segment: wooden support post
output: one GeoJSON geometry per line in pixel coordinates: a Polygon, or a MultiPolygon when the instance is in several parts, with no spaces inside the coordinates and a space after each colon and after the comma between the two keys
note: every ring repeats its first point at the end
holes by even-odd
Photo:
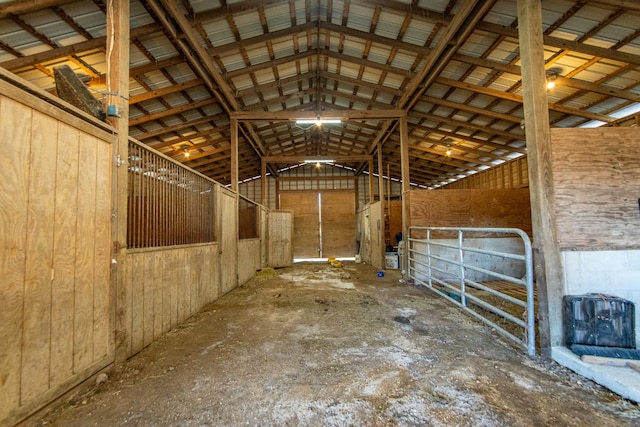
{"type": "Polygon", "coordinates": [[[106,105],[114,105],[120,114],[108,118],[111,125],[117,130],[118,138],[117,143],[113,150],[114,157],[113,190],[113,209],[112,234],[113,244],[111,280],[111,294],[115,304],[114,318],[111,325],[115,335],[115,363],[123,362],[128,356],[128,341],[126,320],[128,307],[127,294],[127,287],[131,284],[126,281],[127,262],[127,211],[128,189],[128,169],[126,165],[128,159],[129,95],[129,26],[130,0],[107,0],[107,43],[106,47],[107,67],[106,105]]]}
{"type": "Polygon", "coordinates": [[[231,117],[230,122],[230,131],[231,135],[230,139],[231,149],[231,158],[230,156],[231,169],[230,174],[231,184],[230,188],[235,192],[239,191],[238,190],[238,120],[231,117]]]}
{"type": "Polygon", "coordinates": [[[369,203],[373,203],[375,199],[374,196],[374,166],[373,159],[368,160],[369,176],[369,203]]]}
{"type": "Polygon", "coordinates": [[[556,222],[554,204],[554,187],[551,160],[551,146],[543,51],[541,7],[539,0],[517,0],[522,78],[523,88],[525,133],[528,152],[528,161],[532,222],[535,277],[538,293],[538,314],[540,341],[543,354],[549,356],[551,347],[562,345],[562,312],[563,278],[562,261],[556,237],[556,222]]]}
{"type": "Polygon", "coordinates": [[[402,117],[400,120],[400,147],[401,163],[402,185],[402,231],[404,244],[405,246],[401,263],[401,269],[407,265],[408,259],[407,241],[408,237],[408,229],[410,225],[409,199],[410,183],[409,151],[408,148],[409,143],[408,130],[408,123],[406,117],[402,117]]]}
{"type": "Polygon", "coordinates": [[[378,186],[380,206],[380,219],[381,223],[378,231],[380,247],[379,249],[381,258],[381,265],[375,266],[379,268],[384,268],[385,255],[386,251],[385,232],[385,223],[387,219],[385,217],[385,208],[384,185],[383,163],[382,150],[383,146],[382,143],[378,143],[377,156],[377,168],[379,177],[378,180],[378,186]]]}
{"type": "Polygon", "coordinates": [[[267,165],[265,160],[263,159],[261,163],[261,205],[266,206],[268,202],[267,191],[267,181],[266,183],[267,178],[266,171],[267,165]]]}

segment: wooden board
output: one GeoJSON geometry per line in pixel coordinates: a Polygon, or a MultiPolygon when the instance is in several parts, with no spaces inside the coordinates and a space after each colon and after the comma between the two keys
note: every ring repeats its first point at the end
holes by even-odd
{"type": "Polygon", "coordinates": [[[320,257],[320,240],[319,217],[318,194],[317,190],[309,192],[282,192],[280,195],[280,208],[283,210],[288,210],[293,212],[293,254],[294,258],[316,258],[320,257]]]}
{"type": "Polygon", "coordinates": [[[0,206],[1,240],[0,269],[3,279],[0,283],[0,367],[0,424],[14,424],[26,415],[55,398],[108,364],[113,356],[112,309],[110,294],[111,211],[112,169],[111,142],[113,137],[27,94],[19,95],[16,87],[5,87],[6,82],[0,82],[0,138],[4,143],[0,190],[4,197],[0,206]]]}
{"type": "Polygon", "coordinates": [[[31,110],[14,101],[0,96],[0,139],[3,143],[3,165],[0,169],[0,191],[4,201],[0,205],[0,224],[2,231],[0,238],[2,253],[0,257],[1,292],[0,297],[0,364],[2,368],[2,381],[0,381],[0,422],[7,417],[9,413],[20,405],[21,373],[22,324],[25,274],[27,217],[29,186],[29,175],[31,110]]]}
{"type": "Polygon", "coordinates": [[[355,191],[344,190],[339,192],[329,191],[325,191],[321,192],[321,205],[322,257],[353,257],[356,252],[356,226],[355,203],[355,191]]]}
{"type": "Polygon", "coordinates": [[[558,242],[561,249],[598,249],[602,250],[638,248],[640,240],[640,185],[640,129],[636,127],[622,128],[572,129],[552,129],[552,160],[558,242]]]}
{"type": "Polygon", "coordinates": [[[531,236],[531,209],[528,189],[492,190],[462,190],[446,190],[445,191],[415,190],[410,192],[410,204],[409,208],[410,222],[413,226],[446,227],[482,227],[505,228],[517,228],[521,229],[531,236]]]}
{"type": "Polygon", "coordinates": [[[267,264],[271,267],[284,267],[293,265],[293,211],[270,211],[268,214],[268,224],[267,235],[268,247],[267,251],[268,255],[267,264]]]}

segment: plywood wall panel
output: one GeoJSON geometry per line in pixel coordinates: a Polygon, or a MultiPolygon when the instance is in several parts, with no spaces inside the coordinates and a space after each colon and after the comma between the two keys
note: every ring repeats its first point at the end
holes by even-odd
{"type": "Polygon", "coordinates": [[[128,349],[129,355],[133,355],[200,310],[218,297],[217,262],[217,244],[170,247],[151,249],[130,250],[127,255],[127,280],[132,284],[129,298],[131,302],[129,322],[124,335],[128,337],[131,344],[128,349]]]}
{"type": "Polygon", "coordinates": [[[95,216],[96,188],[96,151],[92,140],[88,138],[80,138],[79,151],[79,174],[81,178],[78,182],[78,204],[76,210],[77,226],[76,249],[76,273],[74,303],[74,371],[78,372],[89,366],[93,360],[93,295],[95,280],[95,239],[87,239],[87,236],[94,236],[96,229],[95,216]]]}
{"type": "Polygon", "coordinates": [[[443,227],[483,227],[520,228],[531,236],[531,210],[528,189],[494,190],[464,190],[433,191],[429,190],[417,190],[411,191],[409,212],[411,225],[416,226],[443,227]]]}
{"type": "Polygon", "coordinates": [[[96,182],[95,191],[97,195],[95,203],[96,212],[95,247],[94,299],[93,336],[93,361],[112,355],[113,348],[111,344],[113,340],[111,329],[112,307],[110,297],[111,239],[111,200],[102,196],[104,189],[111,188],[112,148],[110,144],[100,143],[98,139],[94,141],[97,152],[96,159],[96,182]]]}
{"type": "Polygon", "coordinates": [[[55,180],[50,178],[55,175],[55,162],[49,161],[56,158],[57,121],[38,112],[33,113],[29,170],[30,181],[27,220],[24,299],[22,359],[22,401],[29,401],[49,389],[50,347],[51,285],[52,273],[55,196],[55,180]],[[47,136],[53,138],[48,141],[47,136]]]}
{"type": "Polygon", "coordinates": [[[0,320],[0,363],[3,373],[3,379],[0,383],[0,420],[4,419],[12,409],[20,405],[22,329],[26,250],[25,238],[27,225],[26,216],[28,205],[29,171],[31,120],[31,110],[14,101],[0,97],[0,141],[3,141],[3,165],[0,169],[0,192],[3,196],[3,203],[0,203],[0,221],[3,231],[0,235],[3,253],[0,257],[0,277],[2,277],[0,320]]]}
{"type": "Polygon", "coordinates": [[[59,141],[57,149],[55,178],[56,186],[56,196],[53,269],[55,273],[52,280],[51,311],[51,357],[50,380],[52,384],[59,384],[73,376],[73,323],[74,315],[73,310],[75,281],[76,225],[75,211],[67,207],[76,205],[78,196],[77,187],[78,178],[79,132],[67,124],[61,123],[58,127],[58,135],[59,141]]]}
{"type": "Polygon", "coordinates": [[[12,86],[3,80],[0,84],[0,139],[3,143],[3,164],[0,170],[0,193],[4,196],[0,208],[0,251],[0,305],[0,365],[2,369],[0,384],[0,424],[12,425],[107,365],[114,348],[109,327],[111,319],[109,307],[110,281],[111,165],[111,144],[114,136],[91,126],[12,86]]]}
{"type": "Polygon", "coordinates": [[[556,223],[560,249],[627,249],[640,247],[640,168],[640,130],[636,127],[624,128],[570,129],[552,129],[552,162],[555,197],[556,223]]]}

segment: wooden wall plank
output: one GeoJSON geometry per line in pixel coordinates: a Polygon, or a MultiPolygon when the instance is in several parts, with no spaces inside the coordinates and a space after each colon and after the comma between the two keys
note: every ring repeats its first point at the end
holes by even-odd
{"type": "Polygon", "coordinates": [[[172,273],[170,269],[173,267],[167,254],[163,251],[162,256],[163,273],[161,277],[162,291],[162,316],[163,334],[167,332],[171,329],[171,291],[172,273]],[[169,271],[166,271],[168,267],[169,271]]]}
{"type": "Polygon", "coordinates": [[[74,303],[76,239],[76,207],[78,200],[78,180],[79,132],[71,126],[59,123],[56,177],[56,193],[54,251],[53,268],[55,272],[52,283],[51,348],[51,361],[50,380],[52,384],[60,384],[73,375],[74,313],[72,308],[74,303]]]}
{"type": "Polygon", "coordinates": [[[146,252],[142,258],[143,260],[143,265],[139,267],[144,272],[143,287],[143,301],[142,324],[143,346],[145,347],[153,342],[154,332],[154,309],[155,305],[154,294],[155,287],[157,286],[156,282],[152,279],[154,274],[153,269],[155,267],[154,258],[154,253],[146,252]]]}
{"type": "Polygon", "coordinates": [[[170,281],[169,285],[170,293],[170,310],[169,314],[170,322],[170,328],[172,329],[176,327],[178,323],[178,282],[180,278],[178,271],[178,260],[176,251],[170,250],[167,254],[169,270],[168,276],[170,281]]]}
{"type": "Polygon", "coordinates": [[[130,258],[128,264],[132,271],[131,278],[131,351],[130,355],[136,354],[144,348],[144,299],[145,277],[144,263],[145,253],[137,253],[134,257],[130,258]]]}
{"type": "Polygon", "coordinates": [[[111,241],[111,192],[112,146],[95,138],[94,143],[97,150],[96,169],[96,205],[95,264],[95,271],[93,335],[94,339],[93,353],[93,360],[97,361],[111,354],[113,349],[113,342],[111,328],[112,307],[110,297],[111,241]]]}
{"type": "Polygon", "coordinates": [[[27,214],[27,221],[24,300],[22,360],[22,383],[21,398],[22,402],[30,401],[49,388],[51,317],[51,289],[54,240],[55,185],[57,140],[57,121],[38,112],[33,112],[31,143],[29,181],[29,198],[27,214]]]}
{"type": "Polygon", "coordinates": [[[20,397],[22,332],[26,244],[25,246],[26,219],[24,214],[27,210],[29,181],[29,161],[31,122],[31,110],[0,95],[0,141],[3,141],[3,165],[0,169],[0,192],[3,196],[3,203],[0,203],[0,226],[3,231],[0,235],[2,253],[0,257],[0,325],[0,364],[2,371],[0,385],[0,420],[4,419],[10,411],[18,406],[20,397]]]}
{"type": "Polygon", "coordinates": [[[77,223],[76,250],[76,265],[74,311],[74,371],[78,372],[91,365],[93,358],[93,307],[95,276],[95,242],[94,238],[96,229],[95,218],[97,172],[96,168],[97,154],[94,139],[82,135],[79,146],[79,164],[78,201],[76,213],[77,223]]]}
{"type": "Polygon", "coordinates": [[[153,322],[154,326],[153,329],[154,339],[157,339],[162,336],[163,330],[162,314],[163,312],[163,292],[162,269],[163,263],[162,256],[162,252],[156,251],[150,254],[152,266],[152,278],[154,285],[154,311],[153,322]]]}

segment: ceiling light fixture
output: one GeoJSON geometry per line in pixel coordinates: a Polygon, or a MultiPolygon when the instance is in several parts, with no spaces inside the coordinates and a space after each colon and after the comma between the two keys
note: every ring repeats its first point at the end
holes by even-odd
{"type": "Polygon", "coordinates": [[[342,122],[342,120],[338,119],[323,119],[317,118],[319,119],[300,119],[296,120],[296,124],[314,124],[318,126],[319,126],[323,124],[338,124],[342,122]]]}
{"type": "Polygon", "coordinates": [[[553,89],[556,85],[556,80],[558,76],[558,74],[554,72],[550,73],[548,73],[546,77],[546,88],[549,90],[553,89]]]}
{"type": "Polygon", "coordinates": [[[317,164],[324,163],[334,163],[334,160],[324,159],[317,159],[315,160],[304,160],[304,163],[313,163],[317,164]]]}
{"type": "Polygon", "coordinates": [[[189,158],[190,155],[189,150],[190,146],[188,145],[184,144],[180,146],[180,149],[182,149],[184,154],[185,159],[186,158],[189,158]]]}

